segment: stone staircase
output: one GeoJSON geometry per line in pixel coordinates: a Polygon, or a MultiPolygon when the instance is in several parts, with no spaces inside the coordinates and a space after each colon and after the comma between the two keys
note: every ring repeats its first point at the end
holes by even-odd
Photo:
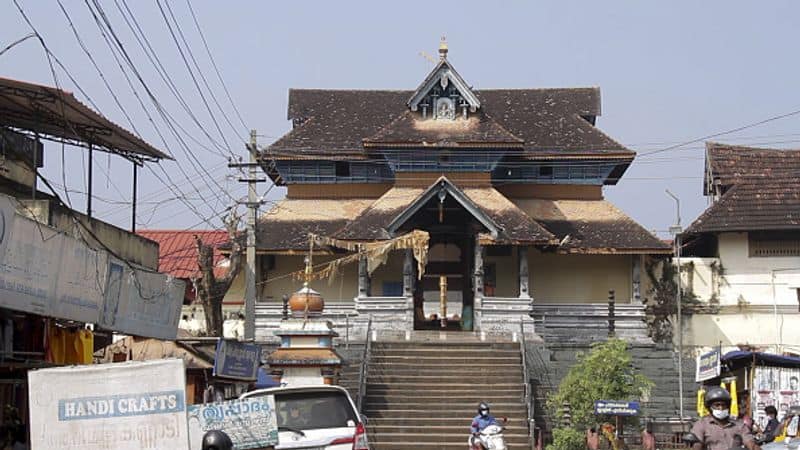
{"type": "MultiPolygon", "coordinates": [[[[368,420],[368,432],[372,448],[376,450],[465,448],[471,422],[479,401],[487,401],[492,407],[494,416],[506,416],[509,420],[505,435],[508,445],[518,448],[529,448],[526,406],[524,402],[524,379],[518,343],[448,342],[427,341],[373,342],[367,377],[366,393],[362,409],[368,420]]],[[[351,364],[343,370],[341,384],[349,389],[355,400],[358,388],[358,364],[351,364]]]]}
{"type": "MultiPolygon", "coordinates": [[[[629,348],[635,368],[655,383],[648,401],[642,403],[642,417],[649,417],[658,421],[677,417],[679,406],[678,394],[679,388],[676,355],[667,345],[631,342],[629,348]]],[[[556,389],[571,367],[576,361],[576,353],[587,352],[591,349],[591,342],[582,343],[558,341],[549,341],[546,345],[541,344],[528,346],[528,359],[533,383],[535,420],[538,426],[546,430],[551,428],[553,419],[545,416],[545,402],[548,394],[556,389]]],[[[692,360],[684,358],[684,411],[689,415],[693,415],[695,400],[694,365],[692,360]]]]}

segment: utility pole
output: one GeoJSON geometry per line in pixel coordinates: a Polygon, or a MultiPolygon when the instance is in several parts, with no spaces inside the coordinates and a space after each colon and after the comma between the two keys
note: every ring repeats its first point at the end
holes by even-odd
{"type": "Polygon", "coordinates": [[[683,423],[684,415],[683,363],[683,339],[682,316],[682,297],[681,274],[681,238],[682,228],[680,224],[680,199],[667,189],[666,193],[676,201],[677,220],[675,225],[671,226],[669,230],[674,236],[674,241],[676,261],[677,268],[676,273],[676,292],[678,336],[678,356],[679,396],[679,406],[681,423],[683,423]]]}
{"type": "Polygon", "coordinates": [[[245,319],[244,336],[245,340],[255,340],[255,306],[257,294],[256,247],[256,226],[258,210],[260,203],[257,196],[256,186],[257,182],[265,182],[266,178],[256,178],[257,158],[258,154],[256,129],[250,131],[250,143],[246,146],[249,154],[249,163],[240,162],[236,163],[229,162],[228,166],[232,168],[247,168],[247,178],[239,178],[239,181],[248,183],[248,200],[244,203],[248,209],[246,228],[246,254],[245,277],[245,319]]]}

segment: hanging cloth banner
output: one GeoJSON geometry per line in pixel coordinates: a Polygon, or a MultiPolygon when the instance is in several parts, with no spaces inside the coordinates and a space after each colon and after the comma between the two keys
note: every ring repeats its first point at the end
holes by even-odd
{"type": "MultiPolygon", "coordinates": [[[[391,251],[401,249],[411,249],[418,266],[418,279],[422,278],[427,261],[428,246],[430,237],[427,231],[414,230],[408,233],[389,240],[376,242],[362,242],[341,240],[309,233],[309,239],[312,245],[323,246],[329,246],[351,251],[356,253],[323,264],[322,268],[311,272],[310,279],[317,279],[328,278],[331,283],[343,265],[357,263],[363,255],[367,260],[367,269],[370,274],[381,265],[385,263],[391,251]]],[[[304,277],[304,271],[299,271],[294,273],[297,279],[304,277]]]]}

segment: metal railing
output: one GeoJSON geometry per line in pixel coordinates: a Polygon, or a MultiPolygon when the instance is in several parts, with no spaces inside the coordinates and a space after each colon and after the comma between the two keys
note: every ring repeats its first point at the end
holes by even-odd
{"type": "Polygon", "coordinates": [[[527,352],[525,338],[524,321],[520,319],[520,348],[522,367],[524,379],[524,389],[523,394],[526,407],[528,432],[529,438],[530,448],[533,449],[535,445],[534,434],[534,418],[532,404],[532,398],[530,376],[528,369],[527,352]]]}
{"type": "Polygon", "coordinates": [[[372,316],[370,315],[367,326],[366,333],[366,340],[362,356],[361,365],[359,371],[359,379],[357,399],[357,407],[360,414],[362,411],[362,403],[366,388],[367,369],[371,352],[371,344],[372,340],[371,338],[372,316]]]}

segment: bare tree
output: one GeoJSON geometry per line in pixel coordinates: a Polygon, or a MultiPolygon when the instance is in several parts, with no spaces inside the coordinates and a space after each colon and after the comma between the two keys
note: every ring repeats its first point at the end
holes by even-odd
{"type": "Polygon", "coordinates": [[[198,301],[202,304],[205,314],[206,334],[210,336],[223,336],[223,323],[222,308],[223,298],[241,269],[244,249],[237,237],[237,231],[240,217],[232,213],[225,223],[231,245],[228,270],[224,276],[217,278],[214,273],[213,247],[205,244],[199,236],[195,234],[195,239],[198,255],[199,276],[193,280],[196,287],[198,301]]]}

